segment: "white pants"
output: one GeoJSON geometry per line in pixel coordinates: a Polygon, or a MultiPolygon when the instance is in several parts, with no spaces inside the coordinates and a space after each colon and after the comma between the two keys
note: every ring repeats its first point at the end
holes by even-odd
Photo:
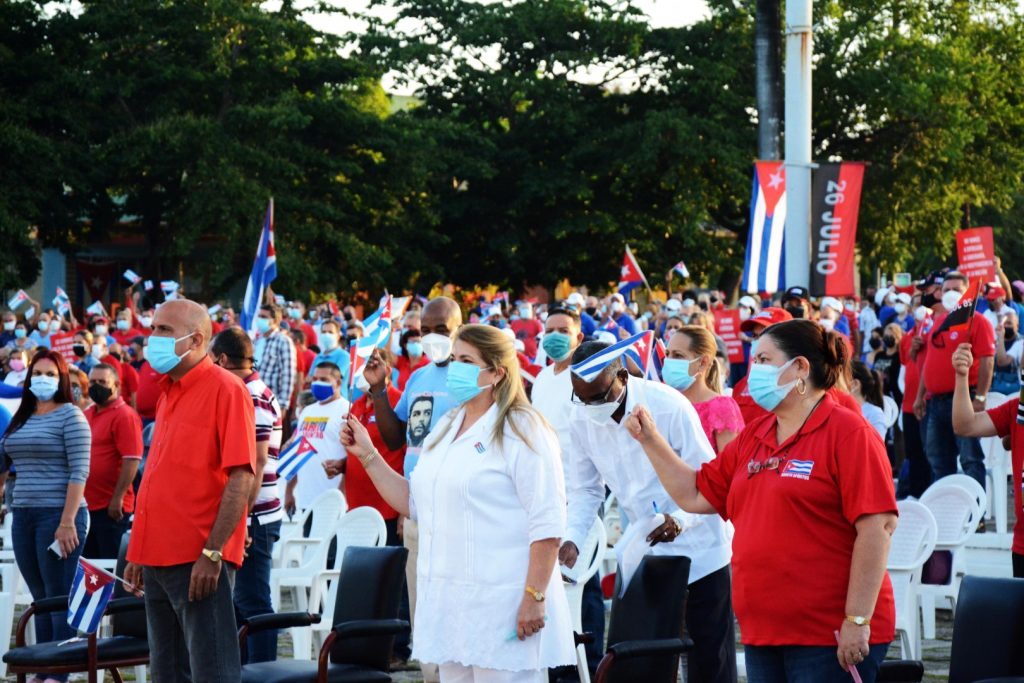
{"type": "MultiPolygon", "coordinates": [[[[416,600],[416,585],[418,553],[418,524],[407,517],[403,521],[403,542],[408,551],[408,555],[406,567],[406,574],[410,605],[410,621],[414,623],[416,600]]],[[[439,683],[438,665],[421,661],[420,665],[424,679],[424,683],[439,683]]]]}
{"type": "Polygon", "coordinates": [[[441,683],[546,683],[548,676],[546,670],[529,670],[516,672],[483,668],[452,663],[444,663],[439,666],[440,679],[441,683]]]}

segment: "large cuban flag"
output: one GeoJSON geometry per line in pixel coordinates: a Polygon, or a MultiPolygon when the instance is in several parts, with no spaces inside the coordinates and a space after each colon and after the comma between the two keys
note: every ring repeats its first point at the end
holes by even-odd
{"type": "Polygon", "coordinates": [[[262,230],[252,270],[247,285],[239,322],[243,330],[252,334],[254,330],[254,322],[266,288],[276,277],[276,256],[274,244],[274,205],[271,197],[268,205],[262,230]]]}
{"type": "Polygon", "coordinates": [[[786,216],[786,196],[784,163],[780,161],[758,161],[755,165],[750,215],[750,222],[742,287],[745,292],[751,293],[762,292],[773,293],[784,289],[784,232],[786,216]]]}

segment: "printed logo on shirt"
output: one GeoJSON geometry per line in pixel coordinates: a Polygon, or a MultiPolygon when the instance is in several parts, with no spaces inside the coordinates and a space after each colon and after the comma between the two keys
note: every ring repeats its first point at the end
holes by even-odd
{"type": "Polygon", "coordinates": [[[953,342],[954,341],[958,339],[959,334],[956,330],[950,333],[950,338],[953,342]]]}
{"type": "Polygon", "coordinates": [[[482,454],[484,453],[486,449],[485,448],[481,442],[474,443],[474,447],[478,453],[482,454]]]}
{"type": "Polygon", "coordinates": [[[780,473],[781,477],[795,478],[805,480],[809,480],[814,465],[814,461],[808,460],[788,460],[783,467],[780,473]]]}
{"type": "Polygon", "coordinates": [[[301,427],[301,435],[308,439],[323,439],[329,418],[325,416],[323,417],[312,417],[304,418],[301,427]]]}

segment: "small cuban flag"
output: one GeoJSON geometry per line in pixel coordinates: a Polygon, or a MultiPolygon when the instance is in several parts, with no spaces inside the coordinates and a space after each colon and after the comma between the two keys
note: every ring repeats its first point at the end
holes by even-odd
{"type": "Polygon", "coordinates": [[[85,310],[88,314],[100,316],[105,316],[106,314],[105,309],[100,301],[96,301],[85,310]]]}
{"type": "Polygon", "coordinates": [[[675,264],[669,274],[671,277],[672,272],[678,273],[684,280],[689,278],[690,274],[684,262],[680,261],[676,264],[675,264]]]}
{"type": "Polygon", "coordinates": [[[23,289],[19,289],[15,295],[8,301],[8,308],[15,311],[21,304],[28,300],[28,294],[23,289]]]}
{"type": "Polygon", "coordinates": [[[96,632],[104,613],[107,604],[113,593],[116,576],[92,564],[84,558],[80,557],[69,595],[67,621],[70,626],[80,632],[91,634],[96,632]]]}
{"type": "Polygon", "coordinates": [[[589,383],[599,376],[609,364],[627,354],[637,362],[641,369],[645,374],[649,362],[653,338],[653,331],[645,331],[621,341],[571,366],[571,371],[585,381],[589,383]]]}
{"type": "Polygon", "coordinates": [[[617,292],[624,294],[629,292],[634,288],[642,284],[650,289],[647,281],[640,267],[629,246],[627,245],[624,252],[623,264],[620,270],[620,274],[617,292]]]}
{"type": "Polygon", "coordinates": [[[288,481],[294,478],[300,469],[309,462],[313,455],[318,452],[304,436],[298,440],[293,442],[286,451],[280,453],[278,461],[277,471],[277,475],[288,481]]]}
{"type": "Polygon", "coordinates": [[[138,284],[142,279],[138,274],[131,269],[126,269],[122,276],[134,285],[138,284]]]}

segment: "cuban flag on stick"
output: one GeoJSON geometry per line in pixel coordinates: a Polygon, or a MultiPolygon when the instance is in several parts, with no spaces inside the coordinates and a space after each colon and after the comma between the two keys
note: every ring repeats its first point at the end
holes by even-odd
{"type": "Polygon", "coordinates": [[[651,361],[648,367],[645,378],[654,381],[662,381],[662,371],[667,351],[664,342],[660,339],[656,339],[651,355],[651,361]]]}
{"type": "Polygon", "coordinates": [[[386,346],[390,338],[392,318],[392,298],[388,293],[381,298],[378,310],[363,321],[364,335],[362,340],[369,340],[375,346],[382,348],[386,346]]]}
{"type": "Polygon", "coordinates": [[[252,270],[247,285],[240,316],[240,324],[242,329],[252,334],[254,333],[254,322],[266,288],[276,277],[276,254],[274,246],[274,206],[272,197],[269,201],[261,234],[252,270]]]}
{"type": "Polygon", "coordinates": [[[319,451],[304,437],[301,437],[299,440],[295,441],[283,452],[279,456],[277,468],[277,475],[288,481],[294,478],[300,469],[309,462],[313,455],[319,451]]]}
{"type": "Polygon", "coordinates": [[[785,169],[782,161],[758,161],[755,165],[750,215],[750,222],[742,285],[743,291],[750,293],[764,292],[773,293],[784,289],[784,231],[786,215],[785,169]]]}
{"type": "Polygon", "coordinates": [[[620,276],[618,286],[618,292],[624,294],[629,292],[636,287],[642,284],[649,289],[646,278],[640,268],[637,261],[631,251],[630,247],[626,245],[625,250],[623,265],[620,271],[620,276]]]}
{"type": "MultiPolygon", "coordinates": [[[[650,343],[649,339],[653,337],[653,331],[646,331],[623,340],[571,366],[571,371],[586,382],[591,382],[613,362],[628,353],[633,360],[650,358],[650,343]]],[[[642,359],[641,370],[646,371],[647,361],[642,359]]]]}
{"type": "Polygon", "coordinates": [[[8,301],[8,308],[15,311],[21,304],[28,300],[28,294],[23,289],[19,289],[8,301]]]}
{"type": "Polygon", "coordinates": [[[67,619],[68,624],[77,631],[92,634],[97,630],[108,602],[112,596],[116,577],[112,574],[92,564],[84,558],[80,558],[69,596],[67,619]]]}
{"type": "Polygon", "coordinates": [[[676,264],[675,264],[668,274],[670,279],[673,272],[678,273],[684,280],[688,279],[690,275],[688,270],[683,261],[680,261],[676,264]]]}

